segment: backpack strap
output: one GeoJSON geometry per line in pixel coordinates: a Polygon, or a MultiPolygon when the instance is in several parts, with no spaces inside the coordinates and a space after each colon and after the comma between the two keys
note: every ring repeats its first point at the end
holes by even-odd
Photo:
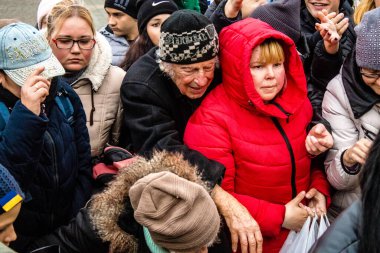
{"type": "Polygon", "coordinates": [[[72,104],[68,96],[68,94],[66,90],[62,89],[62,90],[58,92],[56,98],[55,96],[55,101],[58,106],[65,116],[68,121],[70,125],[72,125],[74,121],[74,109],[72,104]]]}
{"type": "Polygon", "coordinates": [[[8,107],[2,102],[0,100],[0,131],[4,130],[5,127],[9,119],[10,114],[9,111],[8,107]]]}

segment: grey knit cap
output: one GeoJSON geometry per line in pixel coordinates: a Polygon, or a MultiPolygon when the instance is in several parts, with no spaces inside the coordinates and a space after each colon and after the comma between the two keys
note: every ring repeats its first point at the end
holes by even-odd
{"type": "Polygon", "coordinates": [[[191,182],[168,171],[150,174],[137,181],[129,190],[129,195],[134,212],[135,220],[148,229],[152,239],[158,245],[166,249],[178,252],[197,250],[211,243],[216,239],[220,224],[220,218],[216,206],[207,191],[201,185],[191,182]]]}
{"type": "Polygon", "coordinates": [[[250,16],[253,18],[259,19],[267,23],[277,30],[285,34],[291,38],[296,44],[299,39],[301,34],[300,15],[300,8],[301,4],[300,0],[281,0],[273,2],[257,7],[250,16]]]}
{"type": "Polygon", "coordinates": [[[380,7],[372,10],[365,13],[361,22],[361,23],[356,26],[355,29],[357,35],[356,46],[356,61],[358,66],[370,69],[376,70],[380,70],[380,7]]]}

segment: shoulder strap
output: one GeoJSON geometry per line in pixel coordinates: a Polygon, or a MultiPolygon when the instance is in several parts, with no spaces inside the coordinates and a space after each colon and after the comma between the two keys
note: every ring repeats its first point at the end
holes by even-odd
{"type": "Polygon", "coordinates": [[[9,119],[10,114],[9,111],[8,107],[2,102],[0,100],[0,131],[4,130],[5,127],[9,119]]]}
{"type": "Polygon", "coordinates": [[[62,91],[58,92],[56,98],[55,96],[55,101],[60,109],[63,113],[71,126],[74,120],[74,109],[70,100],[68,96],[66,91],[63,89],[62,91]]]}

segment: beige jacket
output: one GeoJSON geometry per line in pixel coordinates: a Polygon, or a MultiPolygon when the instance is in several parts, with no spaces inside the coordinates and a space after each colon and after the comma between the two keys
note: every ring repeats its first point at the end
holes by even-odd
{"type": "Polygon", "coordinates": [[[87,122],[87,126],[89,131],[92,157],[97,156],[101,153],[107,143],[114,145],[118,144],[122,119],[122,104],[120,98],[120,87],[126,72],[120,68],[115,66],[111,66],[112,54],[111,49],[107,41],[101,34],[97,33],[95,37],[96,42],[91,59],[87,68],[80,78],[72,84],[72,86],[81,99],[86,114],[87,122]]]}

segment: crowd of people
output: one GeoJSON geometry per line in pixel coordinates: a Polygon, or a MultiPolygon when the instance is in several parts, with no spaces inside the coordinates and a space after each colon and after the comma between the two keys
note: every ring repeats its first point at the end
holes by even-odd
{"type": "Polygon", "coordinates": [[[132,252],[145,253],[183,252],[190,253],[244,253],[279,252],[291,231],[300,231],[308,217],[326,215],[332,224],[308,252],[378,252],[379,177],[380,133],[380,7],[379,0],[361,0],[359,4],[346,0],[225,0],[208,3],[204,0],[104,0],[104,10],[108,16],[108,24],[96,31],[91,13],[82,0],[40,0],[36,24],[27,24],[15,19],[0,19],[0,207],[0,251],[84,253],[132,252]],[[108,174],[107,183],[98,184],[95,168],[102,163],[108,174]],[[133,157],[119,155],[126,148],[133,157]]]}

